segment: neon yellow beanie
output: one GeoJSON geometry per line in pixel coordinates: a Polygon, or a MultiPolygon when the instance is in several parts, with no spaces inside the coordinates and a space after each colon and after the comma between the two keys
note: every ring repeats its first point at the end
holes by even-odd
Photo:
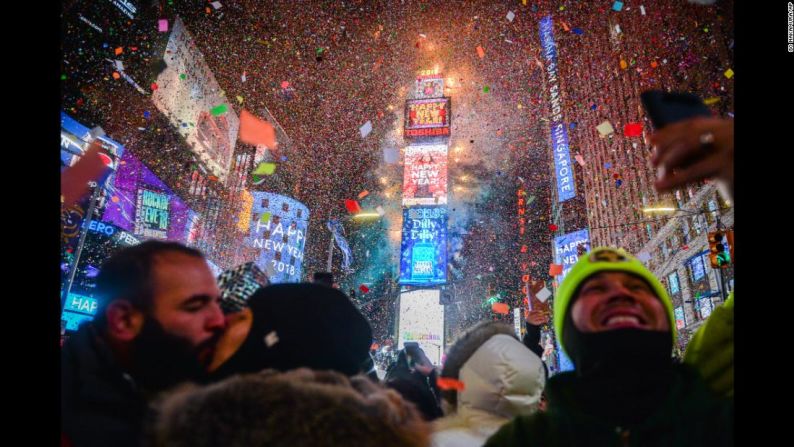
{"type": "Polygon", "coordinates": [[[584,255],[579,256],[579,260],[568,273],[561,284],[554,300],[554,327],[561,347],[567,352],[563,343],[563,328],[566,315],[569,310],[569,306],[580,285],[588,278],[598,273],[606,271],[626,272],[644,279],[651,287],[666,309],[674,343],[676,336],[676,328],[672,301],[665,288],[660,282],[641,262],[624,250],[605,247],[599,247],[584,255]]]}

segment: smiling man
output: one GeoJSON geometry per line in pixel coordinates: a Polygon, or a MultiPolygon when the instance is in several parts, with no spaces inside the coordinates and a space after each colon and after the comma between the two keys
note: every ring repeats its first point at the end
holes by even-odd
{"type": "Polygon", "coordinates": [[[214,354],[216,344],[226,324],[219,305],[220,291],[205,259],[199,251],[171,242],[149,241],[120,251],[103,265],[97,278],[97,295],[101,303],[95,321],[83,324],[78,331],[63,347],[61,365],[61,404],[63,433],[75,447],[90,446],[137,446],[139,439],[148,404],[155,395],[181,382],[199,380],[214,354]]]}
{"type": "Polygon", "coordinates": [[[547,384],[548,409],[545,413],[518,417],[490,438],[486,446],[526,446],[629,445],[724,446],[733,445],[733,403],[716,396],[705,386],[698,374],[684,365],[675,364],[672,359],[675,330],[672,302],[664,287],[642,263],[621,249],[602,248],[581,256],[561,285],[554,301],[554,325],[562,346],[575,365],[575,371],[556,375],[547,384]]]}

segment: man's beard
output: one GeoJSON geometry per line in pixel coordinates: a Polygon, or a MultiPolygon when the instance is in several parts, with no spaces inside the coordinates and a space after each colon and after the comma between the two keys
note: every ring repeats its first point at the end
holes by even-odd
{"type": "Polygon", "coordinates": [[[138,385],[148,392],[160,392],[181,383],[190,381],[197,382],[203,380],[205,372],[198,358],[198,352],[208,343],[213,342],[214,338],[198,347],[193,347],[187,339],[168,333],[159,322],[150,317],[145,319],[141,332],[134,340],[134,367],[131,372],[138,385]]]}

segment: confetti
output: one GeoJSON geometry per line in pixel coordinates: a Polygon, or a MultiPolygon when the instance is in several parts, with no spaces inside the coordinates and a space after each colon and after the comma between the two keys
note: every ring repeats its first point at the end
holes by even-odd
{"type": "Polygon", "coordinates": [[[220,104],[220,105],[213,107],[210,111],[210,113],[214,116],[218,116],[222,115],[228,111],[228,105],[226,104],[220,104]]]}
{"type": "Polygon", "coordinates": [[[450,390],[461,391],[465,390],[465,385],[463,382],[456,379],[446,377],[438,376],[436,380],[438,388],[442,390],[450,390]]]}
{"type": "Polygon", "coordinates": [[[364,138],[369,135],[372,130],[372,125],[371,121],[367,121],[364,125],[361,126],[359,130],[360,130],[361,138],[364,138]]]}

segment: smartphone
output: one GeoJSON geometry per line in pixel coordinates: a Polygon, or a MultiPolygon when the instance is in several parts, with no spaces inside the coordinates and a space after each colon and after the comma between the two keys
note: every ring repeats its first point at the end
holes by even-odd
{"type": "Polygon", "coordinates": [[[651,120],[654,128],[659,129],[676,122],[699,116],[708,117],[712,115],[710,110],[698,96],[690,93],[674,92],[667,92],[659,90],[650,90],[641,93],[641,101],[651,120]]]}

